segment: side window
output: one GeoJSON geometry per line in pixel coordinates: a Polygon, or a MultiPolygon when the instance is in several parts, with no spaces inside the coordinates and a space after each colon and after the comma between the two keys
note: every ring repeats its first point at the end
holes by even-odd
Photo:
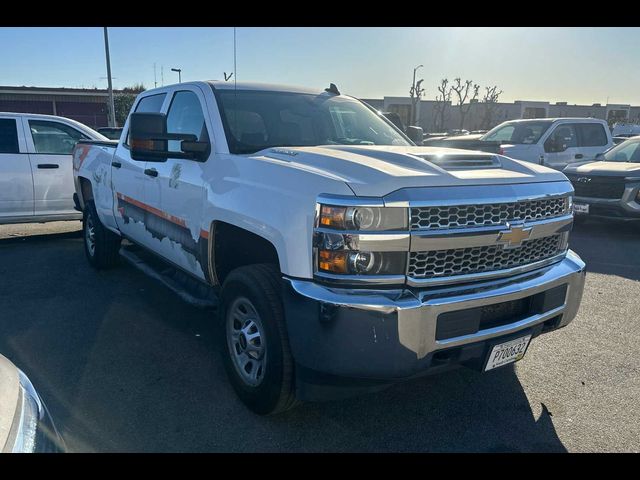
{"type": "Polygon", "coordinates": [[[606,146],[608,141],[606,133],[602,124],[596,123],[585,123],[576,125],[581,133],[581,146],[589,147],[596,146],[606,146]]]}
{"type": "Polygon", "coordinates": [[[490,141],[495,141],[506,142],[511,141],[513,134],[515,130],[515,126],[508,125],[502,128],[491,135],[486,139],[490,141]]]}
{"type": "MultiPolygon", "coordinates": [[[[150,95],[143,98],[139,101],[134,111],[134,112],[149,113],[159,113],[161,109],[167,93],[162,93],[160,94],[150,95]]],[[[129,146],[129,142],[128,131],[127,136],[125,141],[125,145],[129,146]]]]}
{"type": "Polygon", "coordinates": [[[576,130],[575,131],[574,125],[568,124],[561,124],[556,127],[544,144],[545,151],[550,153],[557,152],[563,152],[569,148],[576,147],[578,146],[576,130]]]}
{"type": "Polygon", "coordinates": [[[161,94],[152,95],[142,98],[136,107],[135,112],[147,113],[160,113],[163,103],[166,96],[166,92],[161,94]]]}
{"type": "Polygon", "coordinates": [[[14,119],[0,119],[0,153],[19,153],[19,149],[16,120],[14,119]]]}
{"type": "Polygon", "coordinates": [[[74,128],[62,123],[50,121],[32,120],[28,120],[29,125],[35,149],[35,153],[42,154],[71,154],[74,147],[79,140],[89,138],[74,128]]]}
{"type": "MultiPolygon", "coordinates": [[[[208,141],[209,137],[207,132],[202,108],[197,96],[194,92],[188,91],[177,91],[173,98],[167,114],[167,133],[178,134],[192,134],[196,136],[198,141],[208,141]]],[[[172,140],[168,142],[168,150],[171,152],[181,152],[181,141],[172,140]]]]}

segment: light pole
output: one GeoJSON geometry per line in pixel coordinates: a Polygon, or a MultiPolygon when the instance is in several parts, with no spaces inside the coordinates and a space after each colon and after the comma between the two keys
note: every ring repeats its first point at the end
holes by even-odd
{"type": "Polygon", "coordinates": [[[110,58],[108,39],[108,34],[107,27],[104,27],[104,37],[105,45],[106,61],[107,71],[108,87],[110,110],[110,127],[116,127],[115,112],[111,73],[110,58]]]}
{"type": "Polygon", "coordinates": [[[181,83],[181,73],[182,69],[175,68],[171,68],[171,71],[177,72],[179,76],[179,83],[181,83]]]}
{"type": "Polygon", "coordinates": [[[420,68],[424,66],[422,64],[415,67],[413,71],[413,81],[410,93],[412,98],[411,111],[411,118],[410,120],[411,124],[415,124],[415,108],[416,102],[414,99],[415,96],[419,99],[418,93],[420,93],[416,91],[416,71],[420,68]]]}

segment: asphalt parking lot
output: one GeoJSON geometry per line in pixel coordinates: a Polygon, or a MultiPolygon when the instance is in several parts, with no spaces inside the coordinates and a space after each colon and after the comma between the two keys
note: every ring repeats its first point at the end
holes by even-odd
{"type": "Polygon", "coordinates": [[[189,306],[164,287],[127,265],[105,272],[94,272],[84,257],[79,221],[42,225],[0,226],[0,351],[25,371],[39,390],[71,451],[338,451],[623,452],[640,450],[640,225],[586,223],[575,228],[570,245],[586,260],[589,270],[581,312],[569,327],[535,339],[521,363],[483,375],[467,370],[420,379],[377,393],[334,402],[307,404],[283,415],[263,418],[252,414],[238,401],[227,382],[218,354],[211,313],[189,306]]]}

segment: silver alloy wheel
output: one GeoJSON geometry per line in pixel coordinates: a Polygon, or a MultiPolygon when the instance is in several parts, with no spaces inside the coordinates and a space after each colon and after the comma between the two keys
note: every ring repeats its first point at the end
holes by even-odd
{"type": "Polygon", "coordinates": [[[89,212],[86,218],[85,233],[85,241],[90,255],[92,258],[95,254],[95,229],[93,220],[91,212],[89,212]]]}
{"type": "Polygon", "coordinates": [[[258,386],[263,381],[266,358],[266,345],[263,326],[260,317],[251,302],[246,297],[237,297],[227,311],[226,326],[226,334],[228,347],[236,370],[244,382],[248,385],[254,387],[258,386]]]}

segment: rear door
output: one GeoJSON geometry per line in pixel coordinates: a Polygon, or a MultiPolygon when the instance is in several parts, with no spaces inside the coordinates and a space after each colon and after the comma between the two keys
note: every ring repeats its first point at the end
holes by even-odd
{"type": "Polygon", "coordinates": [[[3,217],[30,217],[34,215],[34,197],[33,182],[29,157],[22,129],[22,123],[19,117],[0,116],[0,224],[3,217]]]}
{"type": "Polygon", "coordinates": [[[580,150],[576,157],[575,161],[590,160],[595,159],[596,155],[605,151],[609,146],[609,142],[607,133],[603,124],[598,122],[588,123],[583,123],[574,124],[578,132],[578,137],[580,150]]]}
{"type": "MultiPolygon", "coordinates": [[[[142,245],[156,250],[159,238],[154,235],[150,229],[154,213],[147,202],[145,190],[147,182],[150,178],[146,171],[157,163],[132,159],[128,139],[128,121],[122,136],[124,140],[118,144],[112,163],[112,180],[114,200],[114,215],[119,231],[132,240],[142,245]]],[[[135,106],[134,112],[161,112],[167,93],[159,93],[142,97],[135,106]]]]}
{"type": "Polygon", "coordinates": [[[73,196],[75,189],[73,178],[72,151],[78,141],[89,137],[77,129],[65,123],[59,121],[46,119],[23,117],[23,127],[26,134],[26,140],[33,179],[35,215],[61,215],[77,213],[74,208],[73,196]]]}

